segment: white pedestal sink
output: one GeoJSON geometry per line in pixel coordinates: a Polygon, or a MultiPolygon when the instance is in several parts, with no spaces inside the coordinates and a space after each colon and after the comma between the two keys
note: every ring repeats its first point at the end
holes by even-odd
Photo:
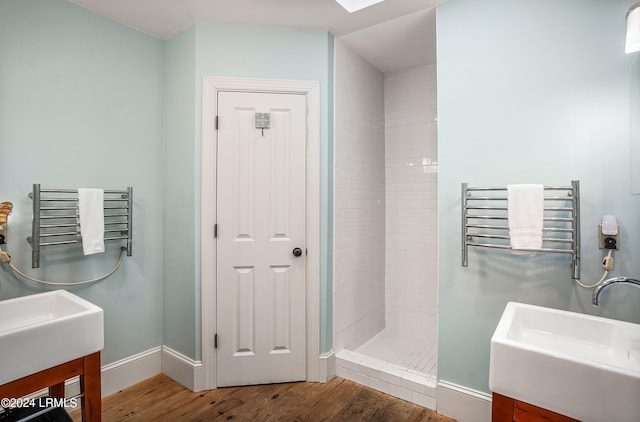
{"type": "Polygon", "coordinates": [[[64,290],[57,290],[38,294],[0,301],[0,385],[49,368],[102,350],[104,343],[103,310],[89,302],[64,290]]]}
{"type": "Polygon", "coordinates": [[[490,373],[489,387],[493,392],[541,407],[583,421],[597,421],[636,422],[640,420],[640,325],[598,317],[518,303],[508,303],[491,340],[490,373]]]}

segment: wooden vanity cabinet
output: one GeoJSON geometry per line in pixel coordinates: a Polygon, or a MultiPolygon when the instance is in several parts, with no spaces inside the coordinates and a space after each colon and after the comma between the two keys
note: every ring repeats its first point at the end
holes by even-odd
{"type": "Polygon", "coordinates": [[[527,403],[505,396],[493,392],[492,407],[492,422],[536,422],[540,421],[559,422],[580,422],[574,419],[527,403]]]}
{"type": "Polygon", "coordinates": [[[0,398],[20,398],[45,388],[49,388],[49,395],[56,398],[64,398],[65,390],[65,380],[78,376],[80,380],[82,418],[83,422],[101,422],[101,381],[100,352],[91,354],[21,378],[2,385],[0,385],[0,398]]]}

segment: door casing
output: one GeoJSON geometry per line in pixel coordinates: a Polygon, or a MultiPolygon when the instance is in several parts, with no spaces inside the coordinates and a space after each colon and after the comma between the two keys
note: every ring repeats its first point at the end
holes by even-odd
{"type": "Polygon", "coordinates": [[[203,77],[203,97],[201,163],[201,327],[202,366],[201,378],[194,383],[197,391],[216,388],[216,351],[214,347],[214,336],[216,328],[216,240],[214,236],[214,227],[216,220],[217,131],[215,127],[215,117],[217,113],[217,95],[219,91],[282,93],[304,94],[306,98],[307,127],[306,140],[306,174],[306,243],[307,251],[306,274],[306,371],[307,381],[321,381],[319,340],[320,326],[320,284],[319,273],[320,251],[320,94],[318,81],[306,81],[239,78],[203,77]]]}

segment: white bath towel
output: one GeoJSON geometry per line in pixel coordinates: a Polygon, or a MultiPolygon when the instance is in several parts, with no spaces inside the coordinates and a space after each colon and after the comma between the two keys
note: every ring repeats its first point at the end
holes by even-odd
{"type": "Polygon", "coordinates": [[[542,236],[544,201],[544,192],[543,185],[535,184],[525,184],[521,185],[507,185],[508,215],[508,224],[511,250],[534,249],[540,249],[542,246],[542,236]]]}
{"type": "Polygon", "coordinates": [[[104,240],[104,191],[101,189],[84,189],[80,188],[78,191],[78,206],[80,225],[80,230],[82,239],[83,251],[85,255],[100,253],[105,251],[104,240]]]}

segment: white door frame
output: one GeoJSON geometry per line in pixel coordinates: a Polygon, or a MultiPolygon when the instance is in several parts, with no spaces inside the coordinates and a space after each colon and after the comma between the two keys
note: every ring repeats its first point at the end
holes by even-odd
{"type": "Polygon", "coordinates": [[[302,94],[306,96],[307,137],[306,220],[306,246],[308,254],[306,264],[306,381],[321,381],[320,366],[319,323],[320,301],[319,278],[320,238],[320,94],[318,81],[307,81],[211,77],[203,77],[203,95],[201,169],[202,181],[201,188],[201,307],[202,384],[196,382],[196,390],[216,389],[216,351],[214,347],[214,335],[216,328],[216,241],[213,235],[216,221],[217,133],[215,126],[215,117],[217,113],[217,91],[228,91],[302,94]]]}

